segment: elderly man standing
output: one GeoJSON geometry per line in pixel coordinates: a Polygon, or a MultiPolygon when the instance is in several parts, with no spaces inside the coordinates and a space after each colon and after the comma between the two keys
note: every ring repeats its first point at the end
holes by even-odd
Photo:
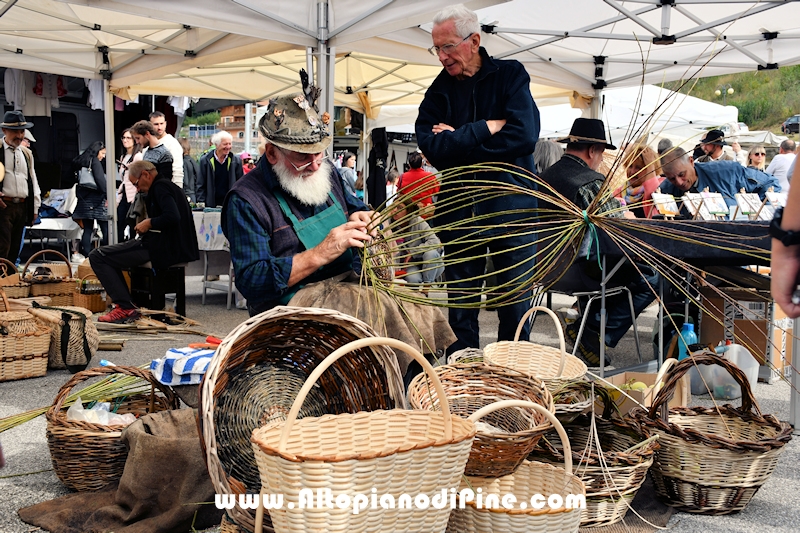
{"type": "Polygon", "coordinates": [[[244,174],[241,159],[231,152],[232,146],[232,137],[227,131],[219,131],[211,139],[216,148],[203,155],[200,160],[199,168],[200,170],[196,185],[196,197],[198,203],[204,203],[209,207],[222,206],[227,193],[244,174]]]}
{"type": "MultiPolygon", "coordinates": [[[[481,35],[477,15],[462,5],[455,5],[444,9],[434,19],[430,52],[438,58],[444,68],[429,88],[420,106],[415,128],[419,146],[431,164],[441,171],[459,166],[489,162],[508,163],[534,173],[533,152],[540,128],[538,111],[529,89],[530,79],[523,66],[517,61],[492,59],[481,45],[481,35]]],[[[498,340],[511,340],[521,318],[529,307],[530,292],[526,286],[535,253],[535,235],[508,231],[514,222],[529,221],[537,205],[535,197],[525,194],[501,195],[497,198],[474,202],[466,199],[454,206],[451,199],[459,194],[459,183],[443,183],[436,202],[450,202],[436,217],[435,225],[440,228],[452,223],[501,212],[478,224],[490,224],[497,229],[485,232],[492,257],[498,284],[509,304],[498,307],[499,323],[498,340]]],[[[445,274],[449,290],[473,295],[459,298],[458,303],[478,304],[481,280],[474,280],[484,274],[487,262],[484,253],[473,246],[455,244],[458,238],[470,233],[471,229],[463,227],[458,230],[438,230],[448,261],[445,274]]],[[[478,308],[450,308],[449,321],[459,340],[448,349],[454,351],[468,347],[479,348],[478,308]]],[[[497,171],[460,176],[460,183],[476,180],[497,182],[499,186],[512,186],[534,189],[533,182],[508,172],[497,171]]],[[[520,338],[527,341],[530,328],[525,324],[520,338]]]]}
{"type": "Polygon", "coordinates": [[[173,135],[166,133],[166,118],[163,112],[155,111],[149,115],[150,122],[156,130],[156,137],[172,155],[172,182],[176,184],[179,188],[184,188],[183,181],[183,148],[173,135]]]}
{"type": "Polygon", "coordinates": [[[27,130],[34,124],[27,122],[21,111],[11,111],[5,113],[2,124],[3,138],[5,174],[0,186],[0,256],[16,264],[25,227],[32,225],[36,218],[41,202],[41,194],[34,166],[33,156],[30,150],[21,144],[27,130]]]}
{"type": "Polygon", "coordinates": [[[161,176],[153,163],[149,161],[137,161],[128,166],[129,178],[139,193],[146,194],[146,205],[148,217],[135,226],[138,238],[111,245],[103,246],[92,251],[89,255],[91,267],[115,305],[110,312],[99,317],[98,322],[125,323],[136,320],[140,315],[134,304],[121,270],[151,262],[154,269],[164,269],[179,263],[199,260],[199,251],[192,214],[182,190],[169,180],[161,176]]]}

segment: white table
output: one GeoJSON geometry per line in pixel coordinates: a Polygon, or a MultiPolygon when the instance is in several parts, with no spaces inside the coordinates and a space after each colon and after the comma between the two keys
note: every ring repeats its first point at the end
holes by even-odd
{"type": "Polygon", "coordinates": [[[38,239],[44,249],[44,240],[54,239],[58,242],[65,245],[65,256],[70,259],[70,242],[81,237],[83,229],[71,218],[44,218],[37,224],[26,229],[25,235],[25,239],[31,242],[38,239]]]}
{"type": "MultiPolygon", "coordinates": [[[[205,306],[206,289],[220,290],[228,293],[227,308],[231,309],[233,297],[235,293],[233,268],[230,258],[229,244],[222,230],[221,223],[221,210],[205,210],[203,211],[193,211],[193,218],[198,240],[198,247],[202,256],[202,271],[198,274],[203,276],[203,289],[201,303],[205,306]],[[212,281],[205,281],[208,275],[228,275],[228,282],[212,281]]],[[[191,267],[187,269],[187,275],[196,275],[196,269],[191,267]]]]}

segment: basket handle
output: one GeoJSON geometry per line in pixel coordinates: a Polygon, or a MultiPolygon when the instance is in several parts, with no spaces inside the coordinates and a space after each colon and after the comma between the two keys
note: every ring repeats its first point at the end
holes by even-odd
{"type": "Polygon", "coordinates": [[[27,272],[28,268],[35,258],[46,253],[51,253],[56,255],[63,260],[66,264],[71,275],[67,277],[71,277],[72,267],[70,262],[64,255],[57,251],[48,249],[43,249],[33,254],[24,265],[22,273],[23,278],[27,272]]]}
{"type": "Polygon", "coordinates": [[[19,273],[15,264],[9,260],[5,258],[0,258],[0,262],[2,265],[10,267],[10,270],[6,269],[6,275],[1,277],[7,277],[13,273],[19,273]]]}
{"type": "Polygon", "coordinates": [[[680,379],[687,371],[695,365],[719,365],[726,369],[737,383],[741,386],[742,394],[742,411],[754,411],[759,417],[763,417],[757,402],[750,387],[748,379],[742,370],[732,363],[718,356],[706,352],[691,355],[676,364],[666,381],[663,388],[659,391],[650,407],[648,416],[655,420],[660,407],[668,404],[669,400],[674,396],[675,390],[680,379]]]}
{"type": "Polygon", "coordinates": [[[444,419],[444,438],[449,441],[452,437],[452,418],[447,397],[440,381],[433,368],[423,355],[413,347],[396,339],[381,337],[373,337],[355,340],[337,349],[323,360],[308,377],[297,395],[287,416],[278,447],[279,452],[285,452],[292,425],[295,421],[306,397],[324,371],[340,358],[354,350],[370,346],[383,345],[402,350],[413,357],[422,367],[431,380],[436,391],[444,419]]]}
{"type": "Polygon", "coordinates": [[[530,408],[546,416],[557,432],[564,446],[565,468],[567,476],[572,475],[572,454],[569,439],[563,426],[554,414],[546,409],[542,406],[533,402],[521,400],[502,400],[485,406],[470,415],[467,419],[475,423],[479,419],[488,414],[503,408],[518,407],[530,408]]]}
{"type": "Polygon", "coordinates": [[[10,311],[10,302],[9,302],[5,291],[1,288],[0,289],[0,295],[2,298],[3,303],[5,311],[10,311]]]}
{"type": "Polygon", "coordinates": [[[674,367],[678,363],[677,359],[671,358],[665,360],[656,377],[655,382],[651,390],[650,395],[654,396],[663,388],[664,384],[664,380],[666,375],[670,369],[674,367]]]}
{"type": "Polygon", "coordinates": [[[553,311],[546,307],[542,306],[533,306],[522,317],[515,333],[514,342],[518,342],[521,333],[525,323],[529,316],[538,311],[542,311],[549,315],[553,320],[556,326],[556,330],[558,334],[561,359],[558,372],[555,378],[561,377],[566,361],[566,348],[564,335],[559,318],[553,311]]]}

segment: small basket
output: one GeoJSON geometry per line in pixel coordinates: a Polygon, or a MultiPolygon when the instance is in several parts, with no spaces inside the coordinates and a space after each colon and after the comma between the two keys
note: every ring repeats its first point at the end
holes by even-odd
{"type": "Polygon", "coordinates": [[[50,306],[45,307],[36,304],[27,310],[45,325],[52,327],[51,340],[49,351],[49,369],[67,369],[73,373],[86,368],[99,347],[99,335],[95,326],[91,319],[92,313],[85,308],[66,306],[62,307],[50,306]]]}
{"type": "MultiPolygon", "coordinates": [[[[540,413],[520,408],[510,408],[490,414],[477,425],[477,432],[465,471],[467,476],[499,477],[513,473],[534,448],[541,437],[552,429],[552,424],[540,413]]],[[[540,379],[529,377],[515,370],[477,363],[438,366],[434,371],[441,382],[453,413],[465,417],[494,402],[512,399],[526,400],[539,404],[552,412],[554,408],[552,397],[540,379]]],[[[439,400],[434,397],[425,373],[419,373],[408,387],[408,398],[412,409],[439,410],[439,400]]]]}
{"type": "Polygon", "coordinates": [[[564,336],[560,321],[555,313],[546,307],[535,306],[528,310],[522,318],[516,332],[514,341],[501,341],[489,344],[484,349],[484,359],[487,363],[515,369],[528,375],[542,379],[552,393],[570,381],[583,378],[587,371],[587,367],[581,360],[574,356],[566,353],[564,336]],[[555,348],[526,341],[519,341],[519,336],[526,321],[530,315],[537,311],[542,311],[549,315],[555,323],[561,348],[555,348]]]}
{"type": "Polygon", "coordinates": [[[122,429],[127,426],[111,426],[67,419],[67,410],[63,404],[74,387],[87,379],[115,374],[123,374],[139,378],[150,383],[150,394],[137,394],[108,400],[119,407],[114,411],[120,414],[131,413],[138,417],[153,412],[176,409],[178,404],[172,390],[156,381],[150,371],[126,366],[109,367],[99,367],[77,373],[62,387],[46,414],[47,422],[47,440],[55,472],[64,485],[74,490],[81,491],[99,490],[116,481],[121,477],[128,454],[127,448],[120,438],[122,429]],[[157,395],[155,388],[163,394],[157,395]]]}
{"type": "Polygon", "coordinates": [[[568,424],[581,415],[590,412],[594,400],[593,393],[602,397],[604,401],[604,405],[613,406],[613,400],[611,400],[611,394],[605,387],[595,385],[593,388],[593,383],[585,380],[574,380],[563,384],[553,391],[553,397],[555,405],[555,413],[559,420],[564,424],[568,424]]]}
{"type": "Polygon", "coordinates": [[[98,279],[96,275],[90,273],[77,281],[77,285],[73,297],[73,305],[87,309],[93,313],[97,313],[105,311],[107,307],[103,294],[99,292],[86,294],[82,292],[83,282],[91,278],[98,279]]]}
{"type": "Polygon", "coordinates": [[[773,415],[762,415],[750,388],[748,378],[736,365],[708,353],[695,353],[676,364],[648,411],[638,407],[631,412],[640,423],[658,435],[661,448],[657,453],[651,471],[658,496],[667,504],[685,512],[717,515],[733,513],[743,510],[753,496],[773,472],[786,443],[791,440],[792,428],[788,423],[778,421],[773,415]],[[674,394],[680,379],[689,369],[701,364],[723,366],[740,385],[742,392],[741,409],[727,405],[715,408],[695,407],[678,407],[670,409],[667,423],[659,417],[660,408],[665,407],[674,394]]]}
{"type": "MultiPolygon", "coordinates": [[[[431,365],[416,349],[396,339],[382,338],[367,338],[354,341],[336,350],[314,369],[295,400],[286,420],[253,430],[252,440],[261,477],[262,494],[284,494],[285,506],[270,512],[276,533],[331,532],[365,533],[369,531],[443,533],[448,523],[449,508],[367,508],[356,514],[353,509],[298,505],[303,488],[324,487],[331,490],[334,498],[342,494],[352,497],[374,493],[394,496],[396,502],[402,494],[436,496],[459,486],[476,432],[474,423],[451,414],[443,387],[431,365]],[[442,411],[404,410],[383,410],[297,419],[297,415],[309,392],[328,367],[350,351],[373,345],[383,345],[404,351],[418,361],[430,379],[441,406],[442,411]]],[[[255,526],[257,531],[265,508],[259,505],[255,526]]]]}
{"type": "MultiPolygon", "coordinates": [[[[0,312],[0,324],[7,329],[8,333],[0,336],[0,381],[8,381],[42,376],[46,375],[50,337],[50,328],[38,324],[31,315],[25,312],[6,312],[0,312]]],[[[9,307],[5,292],[0,288],[0,295],[5,305],[5,309],[9,307]]]]}
{"type": "MultiPolygon", "coordinates": [[[[27,298],[30,294],[30,290],[31,284],[23,280],[19,274],[15,265],[10,261],[4,258],[0,258],[0,266],[3,270],[3,275],[0,279],[0,286],[5,292],[8,298],[27,298]]],[[[7,306],[4,310],[9,310],[7,306]]]]}
{"type": "Polygon", "coordinates": [[[447,357],[447,364],[470,363],[484,362],[483,350],[474,348],[465,348],[454,352],[447,357]]]}
{"type": "Polygon", "coordinates": [[[58,306],[68,306],[73,305],[73,295],[75,291],[76,280],[73,276],[70,261],[62,254],[53,250],[45,249],[35,253],[31,256],[24,266],[22,271],[23,279],[31,283],[30,296],[49,296],[52,298],[51,305],[58,306]],[[46,266],[52,271],[52,277],[49,281],[39,282],[33,279],[33,275],[28,273],[28,268],[36,258],[47,253],[51,253],[59,257],[64,262],[64,266],[59,263],[47,263],[46,266]]]}
{"type": "Polygon", "coordinates": [[[581,508],[569,508],[551,509],[547,506],[539,510],[530,505],[533,495],[542,495],[546,498],[554,494],[559,494],[566,500],[567,495],[586,495],[586,487],[580,479],[572,474],[572,455],[565,430],[555,416],[538,404],[516,400],[505,400],[485,407],[470,416],[470,420],[475,420],[495,410],[510,407],[522,407],[534,409],[546,416],[566,444],[566,469],[537,462],[524,462],[514,474],[495,479],[473,477],[462,482],[461,490],[470,489],[476,492],[481,489],[483,501],[488,503],[489,496],[497,496],[498,500],[509,494],[515,496],[517,503],[512,510],[500,506],[493,508],[479,508],[474,501],[467,501],[464,509],[458,508],[452,511],[447,529],[447,533],[486,533],[491,532],[514,533],[547,533],[554,532],[577,533],[581,519],[581,508]],[[526,502],[526,507],[522,509],[521,502],[526,502]]]}

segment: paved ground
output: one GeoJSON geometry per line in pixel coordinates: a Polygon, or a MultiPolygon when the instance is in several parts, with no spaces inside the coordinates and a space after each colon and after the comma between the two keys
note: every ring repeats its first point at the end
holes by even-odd
{"type": "MultiPolygon", "coordinates": [[[[0,473],[0,533],[26,533],[36,530],[17,519],[16,509],[54,498],[67,493],[53,472],[45,436],[45,421],[43,417],[0,435],[8,464],[0,473]]],[[[796,531],[800,507],[797,496],[800,492],[800,443],[793,441],[786,447],[776,471],[743,513],[727,517],[712,517],[678,514],[670,521],[670,529],[679,532],[750,532],[760,530],[782,532],[796,531]]],[[[46,377],[0,383],[0,418],[34,408],[49,406],[61,385],[70,377],[67,371],[50,371],[46,377]]],[[[187,314],[200,322],[205,333],[223,336],[248,317],[244,310],[225,310],[226,294],[219,292],[209,292],[206,306],[200,306],[200,278],[187,278],[187,314]]],[[[130,338],[122,352],[102,352],[97,356],[116,363],[137,366],[163,355],[168,348],[198,341],[196,336],[173,335],[150,338],[130,338]]],[[[789,386],[781,382],[773,385],[759,384],[755,389],[763,412],[775,414],[782,420],[788,419],[789,386]]],[[[652,358],[651,336],[656,312],[652,307],[639,318],[640,334],[645,360],[652,358]]],[[[631,331],[611,354],[616,365],[632,364],[637,360],[631,331]]],[[[535,323],[533,341],[556,346],[554,326],[544,317],[535,323]]],[[[481,345],[495,341],[497,322],[495,313],[481,312],[481,345]]],[[[569,299],[555,298],[555,309],[570,305],[569,299]]],[[[702,399],[695,397],[693,403],[701,403],[702,399]]]]}

